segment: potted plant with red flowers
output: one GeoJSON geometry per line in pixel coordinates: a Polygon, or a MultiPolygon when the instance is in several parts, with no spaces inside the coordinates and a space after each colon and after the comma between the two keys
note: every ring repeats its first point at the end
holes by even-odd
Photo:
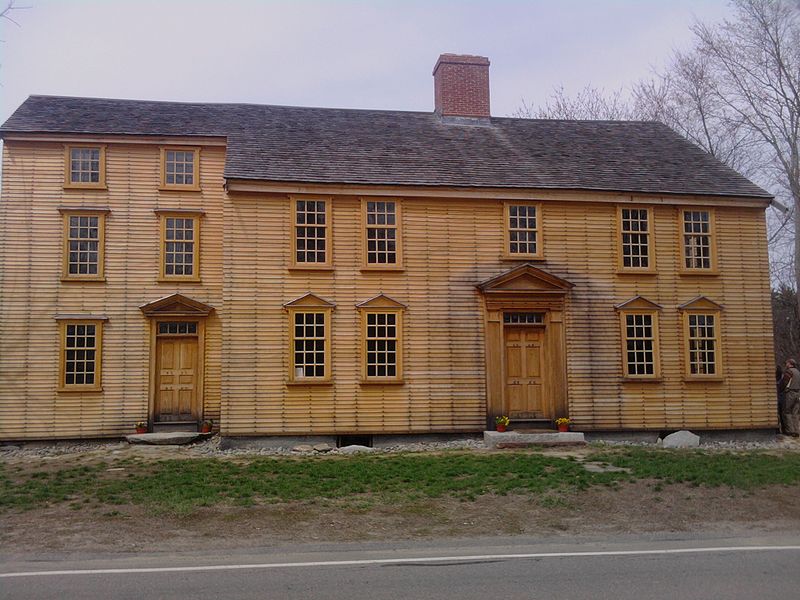
{"type": "Polygon", "coordinates": [[[497,432],[505,432],[510,422],[508,416],[503,415],[495,417],[496,427],[497,432]]]}
{"type": "Polygon", "coordinates": [[[205,419],[207,420],[202,421],[200,431],[202,433],[209,433],[212,431],[213,425],[213,420],[211,419],[205,419]]]}
{"type": "Polygon", "coordinates": [[[141,434],[149,432],[148,431],[148,425],[146,421],[140,421],[135,424],[135,429],[137,434],[141,434]]]}

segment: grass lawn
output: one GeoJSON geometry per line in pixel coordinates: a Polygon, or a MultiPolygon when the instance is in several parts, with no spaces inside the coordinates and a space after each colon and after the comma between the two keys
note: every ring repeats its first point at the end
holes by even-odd
{"type": "Polygon", "coordinates": [[[242,457],[236,460],[213,458],[155,460],[143,458],[118,458],[91,464],[41,462],[38,466],[0,463],[0,511],[33,509],[62,503],[74,509],[137,505],[163,514],[186,515],[199,508],[222,505],[245,506],[319,499],[356,498],[365,506],[412,502],[420,499],[448,497],[470,501],[484,495],[567,493],[596,486],[615,486],[627,481],[648,480],[659,486],[679,483],[750,490],[769,485],[797,485],[800,481],[800,453],[671,451],[635,448],[615,449],[599,448],[580,459],[525,451],[501,453],[473,453],[457,451],[437,454],[361,455],[346,457],[242,457]],[[629,469],[625,472],[593,473],[586,471],[581,461],[601,462],[629,469]]]}

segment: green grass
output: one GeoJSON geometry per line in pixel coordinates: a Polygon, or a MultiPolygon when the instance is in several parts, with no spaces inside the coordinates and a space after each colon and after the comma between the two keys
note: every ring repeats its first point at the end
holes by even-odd
{"type": "Polygon", "coordinates": [[[12,471],[0,462],[0,509],[29,509],[62,502],[77,510],[87,507],[100,507],[112,514],[118,505],[138,504],[163,513],[187,514],[200,507],[220,505],[249,506],[253,504],[347,499],[352,510],[365,510],[376,504],[406,503],[447,496],[471,501],[484,494],[524,493],[540,499],[543,505],[564,503],[563,494],[600,485],[615,486],[622,482],[639,479],[656,480],[662,485],[683,482],[697,485],[728,486],[749,489],[772,484],[794,485],[800,482],[800,453],[777,456],[756,452],[736,454],[627,449],[595,452],[588,460],[605,462],[630,469],[630,473],[588,473],[577,460],[524,452],[497,454],[451,453],[436,455],[418,454],[312,458],[284,458],[256,457],[237,462],[215,458],[153,461],[122,459],[106,465],[47,467],[51,470],[12,471]],[[125,470],[108,471],[109,466],[125,470]]]}

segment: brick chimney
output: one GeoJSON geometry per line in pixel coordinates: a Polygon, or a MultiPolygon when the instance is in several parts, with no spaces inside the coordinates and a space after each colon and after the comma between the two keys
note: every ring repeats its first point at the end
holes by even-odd
{"type": "Polygon", "coordinates": [[[490,118],[489,75],[489,59],[481,56],[447,54],[441,54],[433,70],[436,113],[443,117],[457,117],[486,119],[490,118]]]}

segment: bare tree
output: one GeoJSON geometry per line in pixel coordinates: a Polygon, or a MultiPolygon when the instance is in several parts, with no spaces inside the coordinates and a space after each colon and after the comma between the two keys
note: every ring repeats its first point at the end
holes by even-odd
{"type": "Polygon", "coordinates": [[[621,89],[607,93],[603,90],[589,85],[582,89],[573,97],[569,96],[562,86],[556,88],[547,100],[544,106],[538,108],[522,99],[520,106],[512,115],[521,118],[564,119],[575,120],[630,120],[636,118],[633,110],[625,98],[621,89]]]}

